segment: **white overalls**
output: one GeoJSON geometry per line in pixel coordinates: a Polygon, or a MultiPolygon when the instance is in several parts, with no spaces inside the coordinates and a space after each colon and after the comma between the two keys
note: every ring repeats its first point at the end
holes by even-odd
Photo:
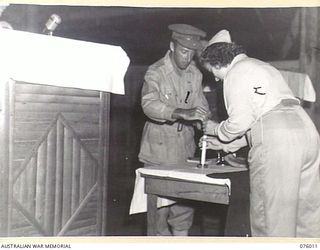
{"type": "Polygon", "coordinates": [[[278,70],[268,64],[242,54],[235,57],[224,80],[224,95],[227,111],[229,116],[227,120],[220,123],[215,132],[221,140],[228,142],[246,136],[250,147],[249,157],[250,185],[250,213],[252,236],[275,237],[320,237],[320,144],[319,135],[313,123],[294,96],[278,70]]]}

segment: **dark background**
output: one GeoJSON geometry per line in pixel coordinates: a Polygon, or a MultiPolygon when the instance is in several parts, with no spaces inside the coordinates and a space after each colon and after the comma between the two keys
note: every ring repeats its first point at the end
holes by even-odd
{"type": "Polygon", "coordinates": [[[185,23],[193,25],[207,32],[208,40],[218,31],[224,28],[229,30],[234,41],[245,46],[250,55],[266,60],[297,59],[299,51],[299,40],[297,34],[292,34],[290,48],[283,49],[287,42],[287,36],[299,8],[170,8],[113,7],[65,6],[30,5],[10,5],[4,12],[2,18],[11,23],[14,29],[41,32],[47,20],[52,13],[56,13],[62,18],[62,22],[55,31],[55,35],[58,36],[89,41],[117,45],[121,46],[128,54],[133,64],[148,65],[161,57],[167,49],[170,36],[167,26],[172,23],[185,23]]]}
{"type": "MultiPolygon", "coordinates": [[[[244,46],[250,56],[269,61],[298,59],[299,55],[300,42],[298,29],[299,25],[299,8],[147,8],[90,6],[70,6],[28,5],[13,4],[8,6],[1,16],[1,20],[7,21],[17,30],[41,33],[50,15],[54,13],[62,17],[62,22],[54,32],[55,36],[120,46],[125,50],[129,57],[131,62],[125,78],[125,96],[111,94],[110,155],[109,167],[107,231],[108,235],[146,235],[145,214],[141,214],[129,216],[128,212],[135,179],[135,169],[141,167],[137,157],[139,151],[141,132],[144,124],[145,118],[140,106],[140,91],[142,86],[144,73],[149,65],[164,56],[169,47],[170,33],[166,26],[172,23],[185,23],[193,25],[207,32],[208,41],[218,30],[226,29],[230,31],[233,41],[244,46]]],[[[194,235],[220,235],[222,218],[226,207],[197,203],[199,215],[195,219],[195,224],[200,226],[192,231],[194,235]]],[[[204,72],[204,85],[211,85],[211,92],[206,93],[212,111],[222,119],[225,114],[221,92],[223,86],[215,83],[211,75],[204,72]]]]}

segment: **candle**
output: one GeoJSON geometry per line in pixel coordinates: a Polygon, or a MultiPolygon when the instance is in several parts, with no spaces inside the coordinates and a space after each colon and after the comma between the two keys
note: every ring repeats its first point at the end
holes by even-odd
{"type": "Polygon", "coordinates": [[[202,139],[203,139],[202,142],[202,146],[201,157],[201,161],[200,159],[201,166],[204,166],[205,165],[206,155],[206,150],[207,140],[206,142],[207,138],[207,135],[204,135],[202,139]]]}

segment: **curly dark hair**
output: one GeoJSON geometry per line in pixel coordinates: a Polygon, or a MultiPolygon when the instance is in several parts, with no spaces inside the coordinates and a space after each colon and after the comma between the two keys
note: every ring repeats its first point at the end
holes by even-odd
{"type": "Polygon", "coordinates": [[[230,43],[221,42],[212,44],[205,49],[201,54],[200,58],[200,62],[204,65],[205,63],[209,63],[212,66],[218,66],[222,67],[227,65],[231,63],[235,56],[246,52],[243,47],[234,43],[230,43]]]}

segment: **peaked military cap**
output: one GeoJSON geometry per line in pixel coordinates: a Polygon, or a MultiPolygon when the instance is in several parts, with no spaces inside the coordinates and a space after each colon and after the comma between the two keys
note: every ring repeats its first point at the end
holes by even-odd
{"type": "Polygon", "coordinates": [[[201,39],[205,37],[207,33],[193,26],[186,24],[172,24],[167,27],[172,31],[172,39],[173,39],[177,41],[183,46],[187,48],[195,50],[200,49],[202,48],[201,39]]]}

